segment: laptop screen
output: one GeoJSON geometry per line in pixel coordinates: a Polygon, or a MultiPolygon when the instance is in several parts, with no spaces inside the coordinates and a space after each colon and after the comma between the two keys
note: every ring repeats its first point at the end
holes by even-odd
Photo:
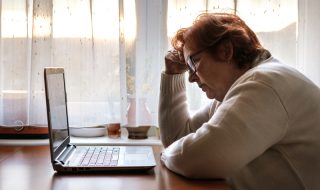
{"type": "Polygon", "coordinates": [[[46,82],[47,98],[49,109],[50,110],[48,114],[50,124],[49,125],[51,132],[51,137],[53,152],[69,137],[68,130],[67,109],[66,102],[66,98],[64,78],[64,74],[62,69],[62,72],[47,72],[46,78],[46,82]]]}

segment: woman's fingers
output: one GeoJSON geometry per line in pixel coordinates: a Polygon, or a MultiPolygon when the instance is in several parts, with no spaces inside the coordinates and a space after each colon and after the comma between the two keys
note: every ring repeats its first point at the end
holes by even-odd
{"type": "Polygon", "coordinates": [[[181,63],[179,64],[184,64],[184,59],[180,52],[176,50],[169,50],[167,53],[166,58],[172,61],[172,62],[181,63]]]}
{"type": "Polygon", "coordinates": [[[187,67],[184,61],[183,56],[181,56],[181,52],[180,54],[177,50],[169,50],[166,55],[165,58],[165,64],[166,68],[165,72],[168,74],[179,74],[185,72],[187,69],[187,67]]]}

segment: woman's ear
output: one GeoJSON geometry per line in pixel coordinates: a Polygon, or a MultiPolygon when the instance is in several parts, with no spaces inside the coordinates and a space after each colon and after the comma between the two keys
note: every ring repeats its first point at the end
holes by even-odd
{"type": "Polygon", "coordinates": [[[233,46],[231,42],[229,41],[225,41],[227,42],[222,43],[219,48],[219,53],[218,55],[221,61],[222,60],[228,62],[230,62],[233,56],[233,46]]]}

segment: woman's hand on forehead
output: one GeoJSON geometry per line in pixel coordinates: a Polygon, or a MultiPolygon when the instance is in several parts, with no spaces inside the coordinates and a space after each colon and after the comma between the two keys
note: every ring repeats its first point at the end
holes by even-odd
{"type": "Polygon", "coordinates": [[[181,74],[187,71],[187,66],[185,62],[184,57],[182,53],[176,50],[169,50],[166,55],[165,58],[165,64],[166,68],[165,73],[168,74],[181,74]]]}

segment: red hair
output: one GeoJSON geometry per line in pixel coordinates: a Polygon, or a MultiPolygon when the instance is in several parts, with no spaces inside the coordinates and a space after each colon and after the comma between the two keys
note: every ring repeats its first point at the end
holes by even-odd
{"type": "Polygon", "coordinates": [[[173,38],[171,42],[173,47],[177,50],[183,53],[183,47],[187,44],[188,48],[195,50],[199,50],[204,48],[211,47],[210,49],[215,56],[218,52],[216,50],[220,44],[228,41],[232,43],[233,47],[233,56],[232,58],[240,69],[247,66],[252,67],[254,60],[264,49],[260,43],[256,35],[245,23],[241,18],[236,15],[232,14],[224,13],[203,13],[198,16],[191,27],[179,29],[176,34],[173,38]]]}

